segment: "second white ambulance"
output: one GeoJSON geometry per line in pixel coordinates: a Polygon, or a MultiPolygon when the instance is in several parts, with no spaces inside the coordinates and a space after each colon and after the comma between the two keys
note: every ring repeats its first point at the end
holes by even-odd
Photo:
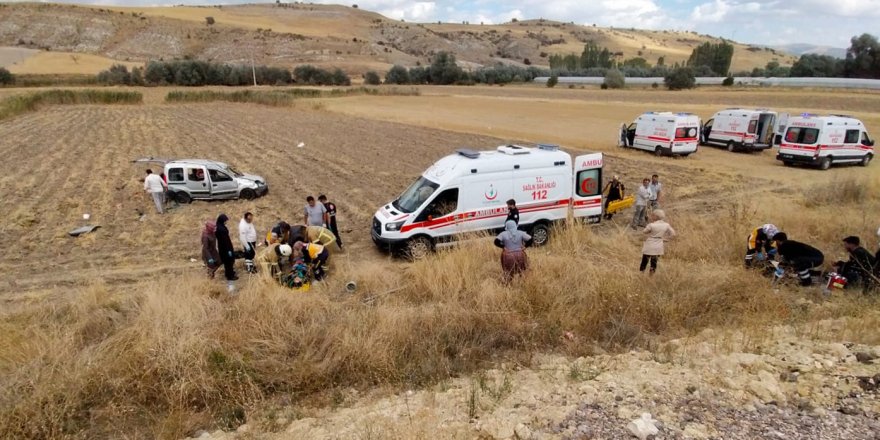
{"type": "Polygon", "coordinates": [[[862,121],[851,117],[838,115],[820,116],[805,114],[797,117],[790,117],[780,144],[777,159],[789,166],[800,163],[817,166],[821,169],[826,170],[836,163],[856,163],[867,166],[874,156],[874,141],[870,138],[862,121]]]}
{"type": "Polygon", "coordinates": [[[676,155],[687,156],[697,151],[700,120],[698,116],[688,113],[656,112],[648,112],[639,116],[628,126],[622,125],[618,145],[649,151],[658,155],[676,155]]]}
{"type": "Polygon", "coordinates": [[[729,151],[757,151],[772,148],[777,113],[766,109],[744,109],[736,108],[723,110],[718,112],[704,124],[701,136],[701,144],[725,147],[729,151]]]}
{"type": "Polygon", "coordinates": [[[570,217],[599,221],[602,213],[602,177],[603,157],[601,152],[574,157],[552,145],[539,145],[536,149],[507,144],[486,152],[462,149],[439,160],[423,173],[400,197],[378,209],[372,223],[371,237],[380,248],[402,252],[412,258],[422,258],[437,246],[453,243],[464,233],[487,231],[494,232],[503,228],[508,212],[506,200],[515,199],[520,215],[520,227],[532,234],[535,246],[548,242],[550,225],[570,217]]]}

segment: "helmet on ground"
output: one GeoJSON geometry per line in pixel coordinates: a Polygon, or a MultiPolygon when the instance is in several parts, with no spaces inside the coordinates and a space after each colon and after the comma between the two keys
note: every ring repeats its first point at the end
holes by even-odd
{"type": "Polygon", "coordinates": [[[283,244],[279,246],[279,251],[282,256],[288,257],[292,254],[292,250],[291,246],[286,244],[283,244]]]}

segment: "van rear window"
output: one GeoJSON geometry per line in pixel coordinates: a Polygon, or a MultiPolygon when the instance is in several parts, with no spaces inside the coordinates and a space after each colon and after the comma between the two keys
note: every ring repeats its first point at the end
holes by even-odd
{"type": "Polygon", "coordinates": [[[696,138],[697,134],[697,128],[693,127],[680,127],[676,129],[675,136],[676,139],[696,138]]]}
{"type": "Polygon", "coordinates": [[[794,127],[790,127],[787,131],[785,137],[785,142],[810,145],[815,144],[818,138],[819,129],[814,128],[794,127]]]}
{"type": "Polygon", "coordinates": [[[183,168],[170,168],[167,177],[169,182],[184,182],[184,173],[183,168]]]}

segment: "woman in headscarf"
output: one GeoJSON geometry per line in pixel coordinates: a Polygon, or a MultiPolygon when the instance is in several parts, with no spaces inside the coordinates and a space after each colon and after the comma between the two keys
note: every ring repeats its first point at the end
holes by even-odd
{"type": "Polygon", "coordinates": [[[504,281],[509,282],[513,276],[523,272],[527,270],[528,264],[525,248],[531,243],[532,237],[528,234],[517,229],[517,224],[512,220],[505,221],[505,231],[498,235],[494,242],[496,246],[503,249],[501,256],[501,263],[504,281]]]}
{"type": "Polygon", "coordinates": [[[228,281],[234,281],[238,279],[234,270],[234,249],[226,223],[229,217],[224,214],[220,214],[217,219],[215,235],[221,260],[224,266],[225,276],[228,281]]]}
{"type": "Polygon", "coordinates": [[[216,229],[216,223],[211,221],[205,222],[205,227],[201,234],[202,254],[209,278],[214,278],[215,273],[219,266],[220,260],[215,233],[216,229]]]}
{"type": "Polygon", "coordinates": [[[639,271],[644,272],[650,261],[650,275],[656,272],[658,258],[664,254],[664,244],[666,240],[675,236],[675,231],[665,220],[665,214],[663,210],[656,209],[650,215],[653,221],[646,226],[643,231],[648,237],[643,245],[642,254],[642,258],[639,271]]]}

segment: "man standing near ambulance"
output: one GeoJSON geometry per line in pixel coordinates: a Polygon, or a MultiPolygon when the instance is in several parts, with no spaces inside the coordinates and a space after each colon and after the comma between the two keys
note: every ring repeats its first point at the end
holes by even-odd
{"type": "Polygon", "coordinates": [[[651,191],[651,198],[649,204],[651,210],[660,209],[659,203],[662,185],[657,174],[652,174],[651,182],[649,186],[651,191]]]}
{"type": "Polygon", "coordinates": [[[646,223],[647,207],[652,195],[650,187],[650,179],[645,178],[636,191],[635,197],[634,214],[631,227],[635,229],[644,227],[646,223]]]}

